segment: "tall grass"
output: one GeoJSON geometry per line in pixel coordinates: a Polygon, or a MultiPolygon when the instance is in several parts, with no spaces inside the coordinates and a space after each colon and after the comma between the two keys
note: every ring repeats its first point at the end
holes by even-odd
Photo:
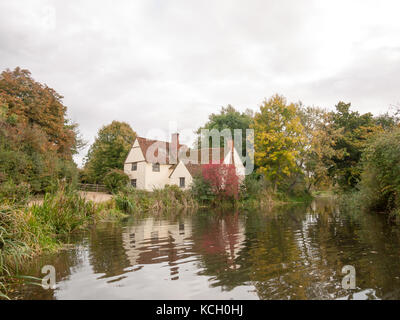
{"type": "Polygon", "coordinates": [[[0,296],[5,297],[6,287],[6,283],[9,283],[18,272],[18,266],[26,260],[44,251],[53,251],[59,248],[62,244],[62,236],[86,227],[90,224],[106,218],[122,216],[112,201],[106,203],[96,204],[91,201],[87,201],[76,191],[61,186],[57,192],[45,195],[42,203],[37,203],[30,206],[23,203],[16,203],[3,201],[0,205],[0,296]]]}
{"type": "Polygon", "coordinates": [[[178,210],[192,208],[197,208],[197,203],[190,192],[191,191],[185,191],[176,186],[171,186],[167,185],[162,189],[157,189],[152,192],[134,189],[129,187],[115,195],[114,196],[115,205],[117,209],[125,213],[131,214],[135,213],[150,212],[154,213],[167,212],[173,210],[178,210]]]}

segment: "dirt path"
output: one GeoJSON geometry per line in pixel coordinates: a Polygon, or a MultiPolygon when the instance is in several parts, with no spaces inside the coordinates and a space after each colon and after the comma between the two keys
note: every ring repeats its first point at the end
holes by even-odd
{"type": "MultiPolygon", "coordinates": [[[[113,195],[109,194],[100,192],[93,192],[79,191],[79,194],[87,200],[90,200],[96,203],[100,203],[105,202],[111,199],[113,195]]],[[[29,202],[29,206],[35,205],[33,204],[39,205],[43,203],[43,199],[35,199],[29,202]]]]}
{"type": "Polygon", "coordinates": [[[112,195],[110,194],[99,192],[89,192],[81,191],[79,192],[86,200],[90,200],[96,203],[106,202],[112,198],[112,195]]]}

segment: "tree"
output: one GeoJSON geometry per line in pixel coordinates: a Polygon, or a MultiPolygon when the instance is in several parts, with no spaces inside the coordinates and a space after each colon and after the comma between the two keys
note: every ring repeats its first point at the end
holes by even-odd
{"type": "Polygon", "coordinates": [[[268,100],[264,101],[259,110],[254,117],[254,122],[251,127],[254,129],[255,163],[259,172],[263,174],[267,180],[271,181],[275,190],[285,178],[289,177],[299,169],[298,162],[298,158],[302,151],[305,139],[303,132],[303,127],[298,112],[298,105],[293,103],[287,104],[286,100],[283,96],[275,95],[268,100]]]}
{"type": "MultiPolygon", "coordinates": [[[[246,112],[240,113],[233,106],[229,105],[226,107],[222,107],[219,113],[216,114],[212,113],[209,117],[209,121],[202,127],[197,130],[197,134],[199,135],[199,141],[205,137],[201,137],[201,130],[206,129],[210,130],[215,129],[219,131],[226,129],[230,129],[232,137],[234,137],[234,129],[242,129],[242,150],[238,150],[238,152],[242,151],[243,156],[246,154],[246,129],[249,129],[250,125],[252,121],[252,113],[250,110],[246,110],[246,112]]],[[[224,140],[221,136],[220,146],[224,148],[224,140]]],[[[211,145],[211,140],[208,144],[211,145]]]]}
{"type": "Polygon", "coordinates": [[[301,106],[299,110],[299,114],[304,130],[305,138],[305,144],[302,150],[300,166],[303,168],[306,178],[307,188],[309,190],[313,187],[324,187],[331,186],[333,183],[329,173],[330,169],[335,165],[333,158],[340,159],[344,156],[344,149],[335,149],[336,142],[341,136],[342,132],[342,128],[334,128],[332,118],[327,110],[316,107],[305,107],[301,106]]]}
{"type": "Polygon", "coordinates": [[[360,162],[362,153],[366,146],[370,138],[383,131],[382,127],[370,112],[360,115],[358,112],[350,111],[351,103],[339,102],[336,106],[336,112],[331,112],[330,115],[333,129],[342,131],[341,135],[336,137],[333,147],[335,151],[339,151],[343,150],[343,154],[332,156],[333,165],[330,169],[329,172],[342,189],[347,189],[354,188],[360,180],[361,169],[360,162]]]}
{"type": "Polygon", "coordinates": [[[76,181],[77,173],[76,167],[71,156],[76,153],[83,143],[79,136],[77,125],[70,122],[66,117],[66,108],[62,103],[62,96],[52,89],[45,85],[35,81],[28,70],[17,68],[13,71],[7,70],[1,73],[0,78],[0,183],[6,182],[10,186],[19,186],[28,183],[30,189],[34,192],[41,192],[49,190],[56,186],[57,180],[66,179],[70,182],[76,181]]]}
{"type": "Polygon", "coordinates": [[[62,104],[62,96],[53,89],[44,84],[37,82],[31,77],[31,73],[27,70],[18,67],[13,71],[7,70],[1,73],[0,80],[0,101],[4,109],[3,111],[7,117],[12,117],[14,123],[17,122],[26,127],[37,127],[45,133],[49,143],[49,147],[57,151],[59,155],[67,159],[72,159],[72,155],[84,144],[79,137],[76,124],[70,122],[66,117],[66,113],[67,107],[62,104]]]}
{"type": "Polygon", "coordinates": [[[102,183],[107,172],[111,169],[118,169],[123,170],[124,163],[133,143],[136,138],[136,134],[128,124],[124,122],[112,121],[112,123],[106,126],[104,126],[99,130],[98,135],[89,150],[85,163],[85,169],[89,181],[96,183],[102,183]]]}

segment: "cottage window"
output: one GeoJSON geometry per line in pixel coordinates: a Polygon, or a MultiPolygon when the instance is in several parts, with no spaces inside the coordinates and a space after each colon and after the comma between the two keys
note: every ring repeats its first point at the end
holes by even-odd
{"type": "Polygon", "coordinates": [[[131,171],[137,171],[137,162],[133,162],[135,163],[132,163],[131,171]]]}
{"type": "Polygon", "coordinates": [[[182,188],[186,187],[185,186],[185,177],[181,177],[179,178],[180,180],[179,186],[182,188]]]}
{"type": "Polygon", "coordinates": [[[155,172],[160,172],[160,164],[158,163],[154,163],[152,166],[152,171],[155,172]]]}
{"type": "Polygon", "coordinates": [[[132,187],[135,188],[137,187],[137,179],[132,179],[131,182],[132,187]]]}

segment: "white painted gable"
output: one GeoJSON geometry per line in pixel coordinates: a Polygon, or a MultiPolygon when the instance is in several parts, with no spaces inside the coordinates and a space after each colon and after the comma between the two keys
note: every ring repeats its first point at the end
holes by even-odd
{"type": "Polygon", "coordinates": [[[145,160],[144,156],[139,145],[138,139],[136,139],[129,153],[125,162],[126,163],[138,162],[143,161],[145,160]]]}

